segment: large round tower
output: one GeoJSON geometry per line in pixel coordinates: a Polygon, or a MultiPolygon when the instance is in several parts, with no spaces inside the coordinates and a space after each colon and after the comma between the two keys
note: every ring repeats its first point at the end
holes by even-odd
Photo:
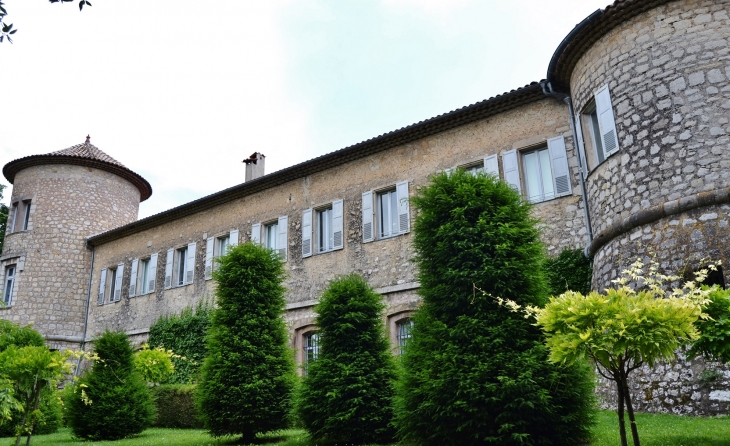
{"type": "MultiPolygon", "coordinates": [[[[571,96],[579,141],[582,135],[586,164],[585,193],[593,237],[586,251],[594,258],[593,289],[602,290],[637,258],[658,261],[662,273],[687,274],[703,266],[703,259],[721,260],[724,267],[708,281],[725,286],[730,282],[730,243],[730,45],[730,0],[621,0],[585,19],[566,37],[554,55],[547,74],[552,88],[571,96]]],[[[637,369],[631,389],[636,410],[713,415],[727,412],[727,380],[708,385],[698,378],[704,369],[727,374],[720,364],[705,363],[702,359],[687,363],[680,353],[677,361],[637,369]]]]}
{"type": "Polygon", "coordinates": [[[150,197],[152,188],[146,180],[91,144],[88,136],[86,142],[60,151],[17,159],[4,166],[3,175],[13,186],[6,237],[0,259],[4,281],[2,299],[5,305],[0,311],[0,317],[24,325],[31,324],[44,335],[51,346],[56,348],[75,347],[82,341],[89,294],[89,277],[93,257],[84,240],[88,237],[137,220],[139,203],[150,197]]]}

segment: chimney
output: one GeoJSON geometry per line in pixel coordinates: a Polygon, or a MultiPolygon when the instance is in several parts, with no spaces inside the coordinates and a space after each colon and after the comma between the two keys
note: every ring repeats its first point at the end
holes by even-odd
{"type": "Polygon", "coordinates": [[[243,161],[246,165],[245,178],[245,183],[255,179],[265,175],[264,167],[265,165],[265,156],[258,152],[254,152],[251,156],[243,161]]]}

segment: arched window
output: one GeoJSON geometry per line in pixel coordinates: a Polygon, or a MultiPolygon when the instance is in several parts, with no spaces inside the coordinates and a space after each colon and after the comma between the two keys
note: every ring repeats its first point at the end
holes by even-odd
{"type": "Polygon", "coordinates": [[[307,375],[308,365],[312,362],[317,359],[319,352],[319,333],[315,331],[311,331],[303,335],[303,375],[306,376],[307,375]]]}
{"type": "Polygon", "coordinates": [[[404,318],[396,322],[396,340],[399,354],[403,354],[404,347],[408,341],[411,337],[411,333],[413,324],[413,320],[410,318],[404,318]]]}

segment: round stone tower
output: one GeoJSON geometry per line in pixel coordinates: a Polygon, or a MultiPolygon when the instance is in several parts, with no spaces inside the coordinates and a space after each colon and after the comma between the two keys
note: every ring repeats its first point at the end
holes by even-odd
{"type": "Polygon", "coordinates": [[[0,317],[24,325],[31,324],[44,335],[51,346],[58,348],[77,348],[83,337],[89,292],[89,277],[93,257],[85,242],[85,238],[137,220],[139,203],[150,197],[152,188],[146,180],[91,144],[88,136],[86,142],[60,151],[17,159],[4,166],[3,175],[13,186],[10,211],[1,260],[4,280],[2,301],[6,304],[0,311],[0,317]]]}
{"type": "MultiPolygon", "coordinates": [[[[658,261],[663,274],[689,273],[703,265],[702,259],[722,260],[724,270],[711,277],[711,283],[728,285],[730,277],[730,135],[730,0],[620,0],[588,17],[566,37],[554,55],[548,71],[548,82],[554,90],[571,97],[579,142],[582,134],[586,162],[585,191],[593,236],[586,252],[594,258],[593,289],[602,290],[637,258],[658,261]]],[[[728,367],[701,359],[687,362],[680,350],[676,361],[638,369],[629,383],[635,410],[684,414],[712,415],[727,413],[729,379],[707,384],[700,378],[705,369],[728,377],[728,367]]],[[[615,393],[605,381],[601,389],[605,404],[615,407],[615,393]]]]}
{"type": "MultiPolygon", "coordinates": [[[[729,226],[730,218],[730,46],[730,0],[623,0],[589,16],[565,39],[553,57],[548,76],[553,85],[570,94],[581,127],[587,160],[586,194],[594,238],[587,251],[594,257],[593,289],[602,289],[636,258],[656,258],[667,273],[689,272],[698,268],[702,258],[730,262],[729,226]]],[[[713,278],[716,283],[728,283],[730,267],[725,266],[725,275],[713,278]]]]}

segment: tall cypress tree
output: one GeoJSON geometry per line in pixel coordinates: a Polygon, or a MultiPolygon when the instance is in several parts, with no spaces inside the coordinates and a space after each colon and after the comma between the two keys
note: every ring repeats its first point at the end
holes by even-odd
{"type": "Polygon", "coordinates": [[[393,359],[383,328],[382,315],[384,307],[381,296],[374,292],[361,276],[354,273],[332,281],[316,308],[320,340],[319,357],[308,366],[308,372],[302,383],[298,407],[298,415],[316,444],[363,444],[392,442],[394,432],[392,422],[395,371],[393,359]]]}
{"type": "Polygon", "coordinates": [[[412,200],[418,213],[414,226],[414,244],[423,304],[415,315],[412,335],[403,358],[404,373],[399,387],[396,418],[400,437],[425,445],[537,444],[544,445],[576,444],[588,437],[592,414],[592,377],[585,367],[560,368],[549,363],[542,333],[523,315],[497,303],[497,297],[513,300],[521,305],[542,306],[545,302],[547,289],[542,268],[543,251],[535,221],[530,215],[530,207],[516,191],[493,177],[456,171],[450,175],[439,175],[412,200]]]}
{"type": "Polygon", "coordinates": [[[283,283],[284,271],[282,262],[275,252],[251,243],[246,243],[233,248],[218,260],[219,266],[213,274],[217,287],[216,292],[218,309],[214,311],[208,337],[208,356],[203,364],[201,380],[198,385],[198,402],[207,428],[213,436],[241,435],[244,441],[252,441],[256,434],[284,428],[291,408],[291,394],[295,377],[293,358],[287,342],[288,338],[283,316],[285,304],[283,283]]]}

